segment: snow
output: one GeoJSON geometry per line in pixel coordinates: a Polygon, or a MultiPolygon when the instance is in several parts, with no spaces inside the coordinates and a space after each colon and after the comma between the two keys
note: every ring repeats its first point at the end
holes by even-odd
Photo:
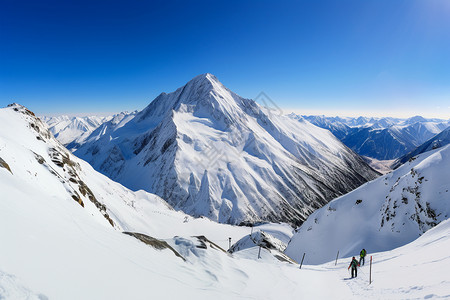
{"type": "MultiPolygon", "coordinates": [[[[10,125],[0,127],[0,155],[11,167],[12,173],[0,167],[2,199],[0,206],[1,221],[0,236],[3,244],[0,248],[1,296],[21,297],[26,294],[30,297],[76,299],[84,298],[103,299],[146,299],[149,295],[165,298],[183,297],[193,298],[202,290],[201,297],[206,298],[217,294],[217,288],[211,287],[215,281],[209,270],[183,262],[168,251],[157,251],[131,237],[121,234],[122,230],[141,232],[159,238],[173,239],[174,235],[183,236],[204,235],[225,248],[228,244],[228,237],[237,240],[248,232],[250,228],[218,224],[206,219],[194,219],[180,212],[173,211],[160,197],[141,191],[134,193],[96,172],[86,163],[66,153],[72,160],[80,164],[78,175],[93,191],[98,200],[107,205],[108,212],[115,223],[114,229],[92,204],[84,198],[84,208],[71,198],[63,170],[51,162],[48,151],[59,146],[58,142],[52,138],[40,140],[35,137],[44,132],[45,127],[33,117],[13,110],[19,106],[0,110],[1,123],[10,125]],[[35,152],[44,158],[47,162],[41,165],[35,158],[35,152]],[[29,126],[34,122],[41,126],[38,134],[29,126]],[[46,167],[47,163],[60,175],[55,177],[46,167]]],[[[219,276],[222,265],[219,261],[224,260],[225,268],[238,269],[238,264],[225,253],[215,253],[211,256],[216,260],[214,272],[219,276]]],[[[222,299],[235,293],[231,290],[225,290],[222,299]]],[[[286,225],[280,225],[282,236],[287,234],[286,225]]],[[[276,224],[262,225],[275,231],[276,224]]],[[[250,290],[242,294],[252,295],[256,291],[250,290]]],[[[204,256],[204,250],[197,250],[198,255],[204,256]]],[[[231,276],[228,280],[232,283],[236,281],[231,276]]]]}
{"type": "Polygon", "coordinates": [[[335,197],[344,193],[377,176],[360,157],[346,147],[330,133],[307,122],[277,115],[259,105],[252,100],[242,98],[225,87],[212,74],[201,74],[174,92],[160,95],[145,108],[120,126],[107,122],[97,129],[75,153],[79,157],[89,162],[98,171],[133,190],[143,190],[154,193],[167,200],[174,208],[194,216],[205,216],[220,223],[239,224],[243,222],[278,221],[299,224],[315,209],[335,197]]]}
{"type": "Polygon", "coordinates": [[[397,159],[393,164],[393,169],[398,167],[409,160],[422,153],[445,146],[446,145],[450,144],[450,127],[449,127],[443,131],[427,141],[409,153],[397,159]]]}
{"type": "MultiPolygon", "coordinates": [[[[206,248],[198,248],[201,241],[193,236],[203,235],[226,250],[229,236],[235,242],[250,233],[251,228],[219,224],[205,218],[196,219],[174,210],[158,196],[142,191],[133,192],[93,170],[87,163],[75,157],[49,134],[45,126],[23,107],[13,106],[0,111],[0,128],[0,156],[9,166],[12,172],[0,166],[0,299],[180,299],[360,299],[449,298],[450,282],[447,271],[450,266],[450,257],[445,250],[450,247],[450,222],[444,221],[408,245],[384,253],[368,253],[374,257],[372,285],[367,285],[368,266],[361,267],[358,279],[348,280],[347,270],[348,258],[340,259],[335,267],[333,262],[315,266],[310,264],[309,252],[300,271],[299,265],[278,261],[275,251],[263,248],[258,259],[259,247],[248,247],[231,255],[206,243],[206,248]],[[106,206],[106,211],[114,222],[113,228],[100,209],[84,195],[80,194],[84,207],[70,197],[79,186],[67,178],[82,180],[90,189],[98,201],[106,206]],[[164,240],[187,260],[181,259],[168,250],[157,250],[122,232],[126,230],[143,233],[164,240]],[[65,158],[65,165],[58,166],[59,154],[65,158]]],[[[438,178],[448,176],[446,172],[438,172],[438,176],[433,176],[436,166],[443,165],[444,171],[449,169],[446,164],[450,152],[447,147],[416,159],[411,166],[433,183],[435,198],[447,184],[438,178]]],[[[255,226],[254,232],[264,231],[286,244],[292,236],[292,228],[285,224],[270,223],[255,226]]],[[[441,200],[448,200],[447,196],[442,196],[441,200]]],[[[431,191],[422,190],[424,195],[431,191]]]]}
{"type": "Polygon", "coordinates": [[[450,144],[445,147],[425,153],[394,171],[366,184],[351,192],[334,200],[311,215],[305,223],[299,228],[289,244],[286,253],[295,259],[299,258],[300,253],[307,252],[309,263],[317,264],[332,260],[338,251],[345,256],[349,256],[363,248],[370,252],[390,250],[413,241],[427,230],[450,216],[450,161],[450,144]]]}
{"type": "MultiPolygon", "coordinates": [[[[383,299],[435,299],[450,298],[450,278],[447,271],[450,266],[450,257],[447,252],[442,250],[450,248],[450,222],[447,220],[427,232],[417,240],[409,244],[391,251],[379,253],[369,253],[366,257],[366,264],[358,272],[358,278],[353,281],[348,281],[348,285],[352,290],[356,298],[383,299]],[[370,256],[373,256],[372,277],[372,282],[369,286],[369,266],[370,256]]],[[[350,259],[339,260],[336,268],[332,262],[330,269],[341,269],[340,272],[344,277],[345,272],[344,267],[349,263],[350,259]]]]}

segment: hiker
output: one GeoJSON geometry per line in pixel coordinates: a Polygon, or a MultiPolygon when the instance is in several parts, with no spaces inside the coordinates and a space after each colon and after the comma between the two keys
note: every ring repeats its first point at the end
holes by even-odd
{"type": "Polygon", "coordinates": [[[363,248],[360,253],[360,259],[359,263],[361,266],[361,261],[363,266],[365,263],[365,257],[367,253],[365,249],[363,248]]]}
{"type": "Polygon", "coordinates": [[[361,266],[360,265],[357,260],[356,260],[354,256],[353,258],[348,268],[348,269],[352,268],[351,278],[357,277],[357,266],[361,266]]]}

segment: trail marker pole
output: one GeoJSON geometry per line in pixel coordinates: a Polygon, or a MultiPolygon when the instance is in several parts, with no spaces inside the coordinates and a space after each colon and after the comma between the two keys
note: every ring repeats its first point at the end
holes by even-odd
{"type": "Polygon", "coordinates": [[[231,247],[231,237],[229,237],[229,250],[231,247]]]}
{"type": "Polygon", "coordinates": [[[339,250],[338,250],[335,263],[335,267],[337,264],[337,262],[339,254],[339,250]]]}
{"type": "Polygon", "coordinates": [[[305,255],[305,253],[304,253],[301,261],[300,268],[301,269],[304,259],[305,255]]]}
{"type": "Polygon", "coordinates": [[[372,257],[371,255],[370,262],[370,271],[369,280],[369,284],[371,284],[371,278],[372,264],[372,257]]]}
{"type": "Polygon", "coordinates": [[[251,236],[253,232],[253,225],[251,225],[251,236]]]}
{"type": "Polygon", "coordinates": [[[261,250],[261,246],[259,246],[258,259],[262,258],[260,256],[261,250]]]}

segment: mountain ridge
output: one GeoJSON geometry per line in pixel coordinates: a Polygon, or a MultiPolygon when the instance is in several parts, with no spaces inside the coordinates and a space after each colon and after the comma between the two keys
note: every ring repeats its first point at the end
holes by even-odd
{"type": "MultiPolygon", "coordinates": [[[[302,116],[302,118],[322,128],[329,130],[347,146],[362,156],[366,156],[380,160],[389,160],[396,159],[408,153],[449,126],[450,120],[436,119],[429,119],[419,116],[415,116],[407,119],[393,118],[389,117],[381,118],[370,118],[364,117],[352,118],[316,116],[302,116]]],[[[295,119],[297,115],[291,113],[290,117],[295,119]]]]}

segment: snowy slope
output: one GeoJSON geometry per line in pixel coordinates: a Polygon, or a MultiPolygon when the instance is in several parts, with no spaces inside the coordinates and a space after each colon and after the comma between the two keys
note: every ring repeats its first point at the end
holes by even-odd
{"type": "Polygon", "coordinates": [[[391,299],[446,299],[450,298],[450,277],[448,271],[450,267],[450,257],[447,251],[442,249],[450,249],[450,223],[448,220],[443,222],[436,227],[428,231],[422,236],[413,242],[409,244],[389,252],[373,254],[373,272],[372,277],[373,281],[371,285],[367,287],[367,281],[369,273],[368,264],[362,269],[360,281],[348,282],[353,293],[356,298],[391,299]]]}
{"type": "MultiPolygon", "coordinates": [[[[375,253],[368,253],[365,265],[358,269],[358,278],[352,279],[347,268],[351,260],[351,257],[339,259],[335,267],[335,261],[318,266],[306,266],[301,268],[309,271],[317,269],[325,273],[331,273],[337,277],[333,278],[346,285],[351,290],[352,296],[348,299],[450,299],[450,279],[448,272],[450,265],[450,257],[445,249],[450,249],[450,221],[446,220],[439,224],[411,243],[390,251],[375,253]],[[369,284],[370,266],[370,255],[373,258],[371,284],[369,284]]],[[[340,290],[336,289],[336,298],[340,298],[340,290]]],[[[309,264],[307,254],[304,263],[309,264]]],[[[356,257],[360,250],[353,253],[356,257]]]]}
{"type": "Polygon", "coordinates": [[[285,221],[298,224],[315,209],[325,204],[329,200],[353,189],[378,175],[360,158],[328,132],[304,121],[276,115],[256,104],[253,100],[245,99],[228,90],[212,74],[204,74],[196,77],[173,93],[160,95],[147,107],[130,120],[111,126],[106,123],[95,131],[82,147],[76,151],[76,155],[91,163],[96,170],[134,190],[142,189],[156,194],[167,200],[174,207],[195,216],[204,216],[223,223],[238,224],[242,222],[271,221],[285,221]]]}
{"type": "Polygon", "coordinates": [[[427,141],[409,153],[403,156],[396,160],[393,164],[393,168],[397,168],[404,163],[418,155],[425,152],[445,146],[450,144],[450,127],[449,127],[443,131],[427,141]]]}
{"type": "MultiPolygon", "coordinates": [[[[449,280],[445,276],[450,260],[444,249],[448,249],[450,239],[448,222],[444,222],[428,232],[412,244],[391,252],[374,254],[374,282],[368,287],[362,270],[358,279],[353,281],[345,280],[348,259],[340,260],[337,267],[329,265],[311,266],[306,261],[300,271],[298,265],[281,261],[274,249],[262,249],[258,260],[258,247],[249,246],[230,255],[219,249],[228,247],[228,236],[236,241],[249,234],[250,228],[218,224],[204,218],[196,219],[171,209],[160,197],[142,191],[132,192],[95,171],[85,162],[75,157],[50,135],[45,125],[23,107],[17,105],[0,110],[0,189],[0,299],[186,299],[333,299],[428,298],[448,296],[449,280]],[[137,232],[161,239],[154,247],[166,243],[183,258],[178,257],[169,249],[159,250],[128,235],[122,234],[122,230],[137,232]],[[83,181],[92,195],[106,208],[98,207],[88,198],[82,195],[83,181]],[[84,207],[71,197],[78,191],[84,207]],[[115,226],[103,215],[108,213],[115,226]]],[[[254,235],[259,232],[269,233],[279,246],[291,239],[291,228],[284,224],[264,224],[254,228],[254,235]]]]}
{"type": "Polygon", "coordinates": [[[304,251],[308,255],[310,263],[321,263],[332,260],[338,251],[345,257],[357,253],[363,248],[370,252],[389,250],[409,243],[440,222],[447,219],[450,215],[450,149],[450,144],[442,148],[419,155],[416,159],[405,164],[396,170],[362,186],[354,191],[347,194],[331,202],[311,215],[294,236],[287,247],[286,253],[297,260],[304,251]]]}
{"type": "MultiPolygon", "coordinates": [[[[0,169],[0,189],[2,193],[0,205],[0,299],[146,299],[150,297],[168,299],[184,298],[191,299],[265,299],[289,298],[291,294],[327,298],[332,296],[330,291],[318,291],[313,284],[305,288],[299,283],[310,279],[318,283],[323,276],[320,272],[298,275],[296,266],[280,262],[268,251],[263,251],[259,260],[250,252],[231,256],[211,244],[209,240],[222,247],[227,245],[229,236],[236,240],[248,233],[249,228],[218,224],[205,219],[195,219],[173,210],[158,197],[142,191],[134,193],[94,171],[88,164],[76,158],[59,143],[48,131],[43,123],[24,107],[16,105],[0,110],[0,123],[7,126],[0,126],[0,155],[2,162],[0,169]],[[138,232],[164,239],[184,258],[177,257],[171,250],[158,250],[130,236],[122,234],[122,230],[138,232]],[[88,194],[95,197],[105,208],[100,208],[81,193],[81,180],[90,189],[88,194]],[[104,216],[105,211],[109,214],[114,226],[104,216]],[[80,197],[75,202],[72,196],[76,191],[80,197]],[[208,239],[194,238],[204,234],[208,239]],[[279,282],[275,286],[268,283],[279,282]]],[[[286,242],[292,236],[287,225],[267,224],[256,227],[275,234],[286,242]]],[[[350,296],[350,291],[341,285],[343,297],[350,296]]]]}

